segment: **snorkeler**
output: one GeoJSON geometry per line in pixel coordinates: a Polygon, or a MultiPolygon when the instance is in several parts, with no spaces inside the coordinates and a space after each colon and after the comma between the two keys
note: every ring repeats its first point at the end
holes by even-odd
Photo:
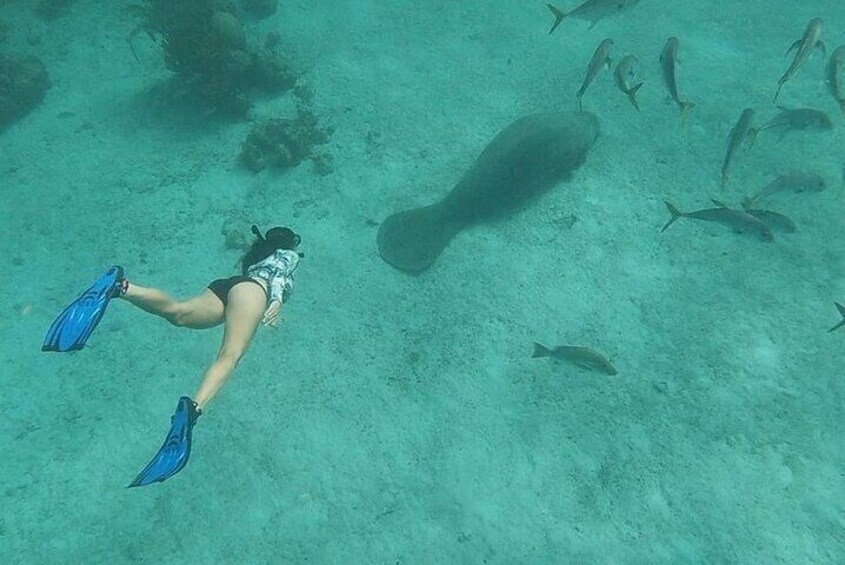
{"type": "Polygon", "coordinates": [[[121,298],[150,313],[166,319],[173,325],[196,329],[204,329],[224,324],[223,340],[216,359],[207,369],[193,399],[184,396],[180,398],[164,443],[156,455],[128,487],[135,487],[163,481],[179,472],[187,463],[190,455],[193,426],[204,408],[226,381],[251,342],[259,324],[276,326],[280,306],[287,301],[293,289],[293,276],[302,255],[295,251],[302,238],[287,227],[270,228],[263,237],[256,226],[251,227],[256,238],[242,259],[242,275],[215,280],[199,296],[183,301],[177,301],[160,290],[141,287],[129,282],[121,266],[113,266],[59,315],[49,329],[42,346],[43,351],[69,352],[82,349],[103,315],[111,298],[121,298]]]}

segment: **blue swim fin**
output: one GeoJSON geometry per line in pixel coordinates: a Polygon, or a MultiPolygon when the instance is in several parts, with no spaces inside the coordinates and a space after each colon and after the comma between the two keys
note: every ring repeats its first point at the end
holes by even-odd
{"type": "Polygon", "coordinates": [[[49,329],[42,345],[42,351],[68,352],[82,349],[104,314],[110,300],[120,292],[120,286],[124,276],[123,268],[119,266],[113,266],[59,314],[49,329]]]}
{"type": "Polygon", "coordinates": [[[171,427],[163,444],[156,455],[150,462],[138,475],[128,487],[135,487],[148,485],[154,482],[162,482],[182,470],[188,462],[191,450],[192,430],[201,412],[194,401],[184,396],[179,399],[176,410],[171,419],[171,427]]]}

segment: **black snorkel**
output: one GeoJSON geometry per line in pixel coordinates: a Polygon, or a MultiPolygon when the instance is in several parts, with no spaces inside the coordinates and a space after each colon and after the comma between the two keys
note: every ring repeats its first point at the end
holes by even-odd
{"type": "Polygon", "coordinates": [[[251,231],[261,243],[269,243],[279,248],[288,249],[296,252],[300,258],[304,258],[305,254],[295,250],[301,241],[301,237],[297,234],[288,228],[272,228],[263,235],[257,225],[251,225],[251,231]]]}

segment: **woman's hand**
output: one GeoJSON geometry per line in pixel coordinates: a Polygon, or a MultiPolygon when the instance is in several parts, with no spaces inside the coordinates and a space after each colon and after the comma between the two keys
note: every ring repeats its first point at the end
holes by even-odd
{"type": "Polygon", "coordinates": [[[281,304],[279,300],[273,300],[269,305],[266,310],[262,322],[264,326],[269,326],[276,327],[278,320],[278,314],[281,304]]]}

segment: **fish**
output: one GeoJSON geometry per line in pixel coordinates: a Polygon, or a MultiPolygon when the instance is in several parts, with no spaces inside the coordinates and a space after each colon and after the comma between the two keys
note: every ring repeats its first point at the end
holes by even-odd
{"type": "Polygon", "coordinates": [[[614,15],[624,10],[637,4],[640,0],[588,0],[567,13],[550,3],[546,4],[553,15],[555,19],[549,31],[549,36],[558,28],[565,18],[572,18],[585,20],[591,22],[590,30],[602,19],[608,16],[614,15]]]}
{"type": "Polygon", "coordinates": [[[745,212],[755,217],[764,223],[769,229],[785,233],[794,233],[797,229],[795,223],[788,217],[783,214],[769,210],[762,209],[744,208],[745,212]]]}
{"type": "Polygon", "coordinates": [[[790,132],[807,130],[812,131],[826,131],[831,130],[834,126],[833,122],[827,114],[821,111],[810,108],[802,108],[790,109],[779,105],[780,113],[753,132],[753,138],[757,136],[759,132],[769,129],[781,128],[781,137],[790,132]]]}
{"type": "Polygon", "coordinates": [[[602,372],[608,375],[616,375],[617,371],[610,361],[602,354],[588,347],[580,346],[561,345],[550,349],[534,341],[533,348],[532,358],[536,358],[549,357],[558,360],[569,362],[575,365],[593,371],[602,372]]]}
{"type": "Polygon", "coordinates": [[[586,75],[582,84],[576,96],[578,101],[579,112],[582,109],[582,97],[586,91],[604,67],[610,68],[611,63],[610,52],[613,46],[613,40],[609,38],[605,38],[596,49],[589,63],[586,75]]]}
{"type": "Polygon", "coordinates": [[[823,28],[823,20],[820,18],[813,18],[808,24],[801,39],[795,41],[786,52],[787,56],[792,50],[798,49],[790,65],[778,81],[777,89],[772,102],[776,103],[779,95],[784,84],[794,76],[798,70],[809,57],[815,48],[820,48],[824,54],[824,43],[820,40],[823,28]]]}
{"type": "Polygon", "coordinates": [[[845,117],[845,86],[841,81],[840,72],[845,64],[845,45],[841,45],[835,49],[830,58],[826,70],[826,81],[832,95],[838,104],[845,117]]]}
{"type": "Polygon", "coordinates": [[[729,134],[726,145],[726,153],[723,162],[721,172],[721,185],[724,189],[730,174],[730,165],[737,151],[745,140],[752,140],[755,131],[753,127],[754,110],[750,108],[746,108],[742,112],[729,134]]]}
{"type": "Polygon", "coordinates": [[[770,182],[752,196],[748,197],[743,200],[743,206],[747,208],[751,207],[758,202],[775,194],[782,192],[804,193],[805,192],[820,192],[826,189],[827,185],[825,179],[818,174],[798,171],[793,171],[779,176],[770,182]]]}
{"type": "Polygon", "coordinates": [[[637,111],[641,110],[635,95],[644,83],[643,81],[632,84],[636,76],[635,70],[639,63],[638,58],[634,55],[627,55],[620,60],[616,66],[614,72],[614,78],[617,86],[627,97],[630,102],[637,111]]]}
{"type": "Polygon", "coordinates": [[[668,201],[663,201],[672,216],[660,231],[663,232],[680,218],[687,218],[715,222],[727,227],[736,233],[755,235],[764,242],[773,242],[774,238],[768,226],[756,217],[743,210],[731,209],[721,202],[713,201],[716,207],[687,213],[681,211],[668,201]]]}
{"type": "Polygon", "coordinates": [[[678,106],[680,110],[681,124],[685,123],[686,115],[695,105],[693,102],[681,100],[678,91],[676,77],[677,57],[677,53],[679,46],[679,42],[678,38],[673,36],[667,39],[660,57],[660,60],[664,81],[672,99],[678,106]]]}
{"type": "Polygon", "coordinates": [[[840,321],[828,330],[828,333],[832,332],[844,326],[845,326],[845,306],[837,302],[834,302],[835,306],[842,317],[840,321]]]}
{"type": "Polygon", "coordinates": [[[448,194],[433,204],[394,213],[383,221],[377,233],[378,252],[384,261],[401,271],[418,274],[429,268],[457,233],[468,226],[507,217],[553,187],[583,165],[599,134],[599,119],[589,112],[541,112],[523,116],[506,127],[493,138],[448,194]]]}

